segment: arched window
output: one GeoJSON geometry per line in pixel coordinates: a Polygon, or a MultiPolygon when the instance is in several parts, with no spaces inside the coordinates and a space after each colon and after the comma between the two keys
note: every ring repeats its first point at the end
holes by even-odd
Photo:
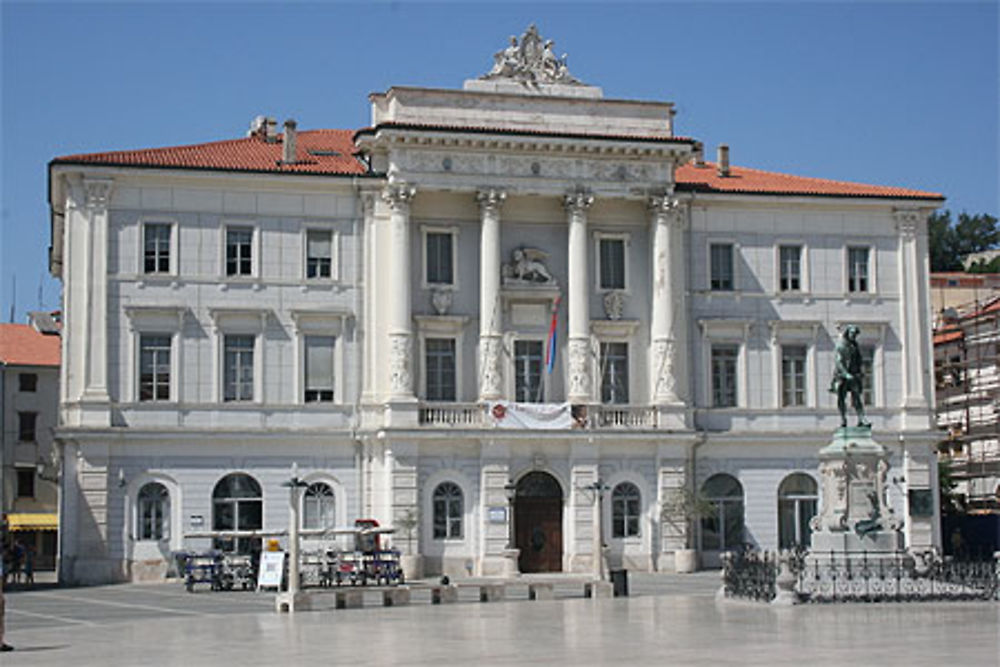
{"type": "Polygon", "coordinates": [[[463,495],[459,486],[452,482],[443,482],[436,487],[432,495],[433,507],[433,539],[462,539],[464,506],[463,495]]]}
{"type": "Polygon", "coordinates": [[[334,494],[332,489],[328,484],[321,482],[314,482],[307,487],[302,498],[302,529],[322,529],[334,527],[336,522],[335,513],[334,494]]]}
{"type": "Polygon", "coordinates": [[[702,495],[711,505],[712,511],[701,518],[701,545],[703,550],[730,550],[740,547],[744,538],[744,515],[743,490],[739,481],[730,474],[715,474],[702,485],[702,495]]]}
{"type": "Polygon", "coordinates": [[[778,497],[779,548],[786,549],[799,545],[809,547],[811,535],[809,524],[817,509],[817,484],[813,478],[803,473],[795,473],[786,477],[779,486],[778,497]]]}
{"type": "Polygon", "coordinates": [[[630,482],[622,482],[614,487],[611,498],[612,522],[612,537],[619,538],[639,536],[640,492],[636,485],[630,482]]]}
{"type": "Polygon", "coordinates": [[[163,484],[156,482],[151,482],[142,486],[138,493],[136,501],[137,509],[137,523],[136,534],[139,540],[164,540],[169,538],[170,505],[169,492],[163,484]]]}
{"type": "MultiPolygon", "coordinates": [[[[217,531],[256,530],[262,529],[262,496],[260,484],[253,478],[243,473],[233,473],[220,480],[213,489],[213,513],[212,528],[217,531]]],[[[248,553],[259,550],[260,538],[238,537],[240,538],[227,537],[214,539],[214,548],[227,552],[248,553]]]]}

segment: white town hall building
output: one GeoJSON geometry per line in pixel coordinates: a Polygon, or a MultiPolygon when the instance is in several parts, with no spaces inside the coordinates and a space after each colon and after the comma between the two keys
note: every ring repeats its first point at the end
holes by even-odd
{"type": "MultiPolygon", "coordinates": [[[[307,483],[300,515],[304,529],[347,525],[360,516],[414,528],[392,536],[412,572],[494,574],[511,571],[591,571],[598,526],[610,565],[640,570],[670,570],[696,553],[702,566],[715,566],[721,552],[746,542],[769,550],[807,541],[817,502],[817,455],[841,420],[829,385],[839,327],[854,322],[870,373],[864,392],[874,436],[892,453],[889,498],[911,547],[939,545],[926,221],[944,199],[936,193],[791,176],[730,165],[727,147],[706,163],[699,142],[674,135],[672,103],[606,99],[599,88],[578,82],[533,27],[496,56],[492,71],[457,90],[398,87],[371,96],[372,126],[358,130],[306,130],[258,117],[246,137],[197,145],[58,157],[49,164],[53,270],[65,286],[59,445],[62,459],[60,575],[68,583],[162,578],[173,550],[209,548],[211,541],[184,535],[212,530],[286,530],[291,465],[307,483]]],[[[225,549],[259,549],[252,539],[217,541],[225,549]]]]}

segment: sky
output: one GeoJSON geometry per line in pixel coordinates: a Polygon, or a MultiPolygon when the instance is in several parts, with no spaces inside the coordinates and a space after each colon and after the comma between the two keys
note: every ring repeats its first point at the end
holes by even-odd
{"type": "Polygon", "coordinates": [[[297,119],[300,129],[365,127],[369,120],[368,94],[397,85],[455,88],[491,69],[492,55],[533,22],[559,55],[566,52],[571,73],[586,83],[603,87],[605,97],[675,102],[675,133],[703,141],[710,160],[718,143],[730,144],[732,164],[807,176],[923,189],[945,194],[950,211],[999,215],[998,2],[988,2],[597,2],[355,2],[86,3],[0,0],[0,185],[0,321],[24,322],[28,310],[59,308],[61,284],[47,274],[47,249],[50,243],[46,164],[54,157],[79,153],[192,144],[244,136],[254,115],[297,119]]]}

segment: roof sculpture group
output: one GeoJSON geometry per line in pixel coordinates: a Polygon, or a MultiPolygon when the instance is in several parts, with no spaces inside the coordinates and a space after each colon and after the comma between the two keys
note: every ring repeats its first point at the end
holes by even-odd
{"type": "Polygon", "coordinates": [[[543,40],[538,33],[536,26],[532,23],[522,36],[519,43],[517,36],[511,36],[509,45],[494,55],[494,64],[491,71],[479,78],[483,80],[511,80],[526,84],[555,84],[584,85],[570,74],[566,63],[567,55],[558,58],[553,51],[554,40],[543,40]]]}

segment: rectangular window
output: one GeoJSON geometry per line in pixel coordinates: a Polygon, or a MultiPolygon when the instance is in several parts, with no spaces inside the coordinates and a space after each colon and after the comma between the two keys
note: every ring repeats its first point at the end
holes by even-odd
{"type": "Polygon", "coordinates": [[[533,403],[539,403],[544,401],[543,392],[542,374],[543,358],[543,345],[541,341],[515,341],[515,398],[516,402],[533,403]]]}
{"type": "Polygon", "coordinates": [[[869,281],[869,249],[862,247],[852,247],[848,249],[848,292],[868,292],[870,284],[869,281]]]}
{"type": "Polygon", "coordinates": [[[323,278],[332,278],[332,232],[324,230],[309,230],[307,234],[307,244],[306,277],[310,279],[323,278]]]}
{"type": "Polygon", "coordinates": [[[139,383],[139,401],[170,401],[171,347],[171,337],[167,335],[156,335],[142,334],[140,338],[139,383]]]}
{"type": "Polygon", "coordinates": [[[712,400],[713,407],[721,408],[737,406],[737,369],[738,349],[737,345],[713,345],[711,352],[712,400]]]}
{"type": "Polygon", "coordinates": [[[625,243],[624,239],[601,238],[599,242],[600,276],[600,288],[605,289],[625,289],[626,284],[625,277],[625,243]]]}
{"type": "Polygon", "coordinates": [[[144,273],[149,274],[170,273],[170,249],[171,225],[167,223],[147,223],[143,225],[144,241],[144,273]]]}
{"type": "Polygon", "coordinates": [[[730,291],[734,289],[733,255],[734,249],[732,244],[710,244],[710,290],[715,291],[730,291]]]}
{"type": "Polygon", "coordinates": [[[780,291],[799,291],[802,289],[801,272],[801,258],[802,250],[801,246],[780,246],[779,251],[780,273],[780,291]]]}
{"type": "Polygon", "coordinates": [[[252,401],[254,392],[254,357],[255,337],[251,335],[226,335],[224,341],[224,401],[252,401]]]}
{"type": "Polygon", "coordinates": [[[253,229],[248,227],[227,227],[226,232],[226,276],[252,276],[252,259],[253,229]]]}
{"type": "Polygon", "coordinates": [[[453,285],[454,281],[453,268],[453,234],[449,232],[426,232],[426,283],[433,284],[453,285]]]}
{"type": "Polygon", "coordinates": [[[34,442],[36,439],[36,432],[37,412],[18,412],[18,440],[21,442],[34,442]]]}
{"type": "Polygon", "coordinates": [[[781,346],[781,359],[782,407],[789,407],[802,406],[806,405],[806,359],[807,351],[805,346],[781,346]]]}
{"type": "Polygon", "coordinates": [[[600,343],[601,401],[606,404],[627,404],[629,399],[628,350],[627,343],[621,342],[600,343]]]}
{"type": "Polygon", "coordinates": [[[432,401],[456,401],[456,354],[455,339],[429,338],[425,340],[425,391],[426,399],[432,401]]]}
{"type": "Polygon", "coordinates": [[[305,387],[304,398],[305,402],[332,402],[334,398],[334,358],[335,338],[331,336],[306,336],[304,341],[305,349],[305,387]]]}
{"type": "Polygon", "coordinates": [[[37,374],[33,373],[19,373],[19,391],[24,392],[36,392],[37,388],[37,374]]]}
{"type": "Polygon", "coordinates": [[[32,468],[19,468],[16,470],[17,480],[17,498],[34,498],[35,494],[35,470],[32,468]]]}
{"type": "Polygon", "coordinates": [[[864,406],[873,406],[875,402],[874,399],[874,348],[869,346],[860,348],[862,360],[862,398],[864,406]]]}

